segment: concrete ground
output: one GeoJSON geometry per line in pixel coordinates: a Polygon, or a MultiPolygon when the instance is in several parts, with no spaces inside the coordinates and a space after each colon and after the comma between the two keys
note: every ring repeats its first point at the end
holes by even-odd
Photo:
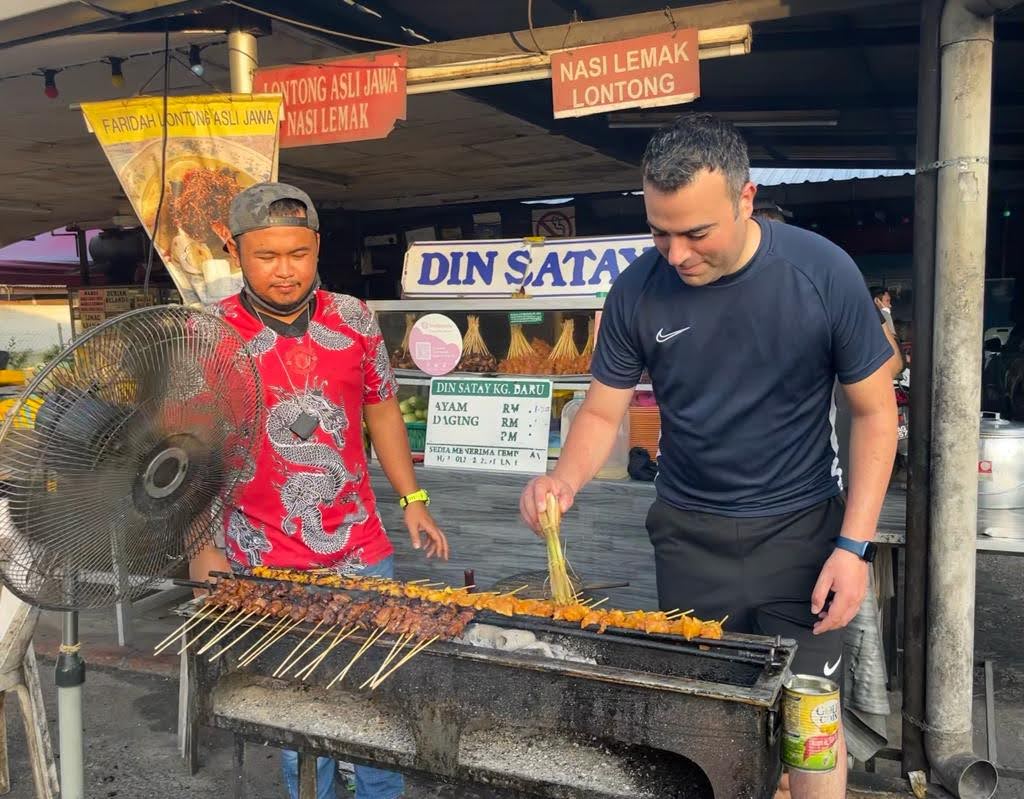
{"type": "MultiPolygon", "coordinates": [[[[230,796],[230,739],[209,732],[203,767],[195,777],[189,777],[177,755],[176,734],[177,698],[177,657],[151,657],[152,645],[177,624],[162,608],[138,618],[135,646],[128,649],[117,648],[112,612],[84,614],[81,623],[82,650],[90,666],[85,690],[86,770],[88,799],[183,799],[195,797],[230,796]]],[[[1017,773],[1004,776],[997,796],[1001,799],[1024,799],[1024,713],[1024,647],[1020,646],[1024,625],[1024,583],[1019,574],[1024,561],[1011,556],[980,555],[978,573],[976,643],[978,658],[995,660],[995,676],[998,765],[1017,773]]],[[[275,749],[247,748],[247,781],[250,799],[280,799],[284,796],[275,749]]],[[[59,616],[44,613],[34,642],[42,661],[44,691],[53,735],[57,733],[52,663],[59,639],[59,616]]],[[[26,762],[24,739],[16,703],[8,703],[7,722],[13,787],[8,799],[34,799],[26,762]]],[[[495,793],[410,781],[406,799],[500,799],[495,793]]],[[[976,749],[985,753],[984,683],[979,669],[975,690],[976,749]]],[[[337,796],[350,796],[342,787],[337,796]]]]}

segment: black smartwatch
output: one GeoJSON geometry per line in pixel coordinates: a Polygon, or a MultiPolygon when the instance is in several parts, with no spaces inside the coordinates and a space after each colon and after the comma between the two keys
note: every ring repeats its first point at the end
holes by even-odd
{"type": "Polygon", "coordinates": [[[876,545],[872,542],[860,541],[842,536],[838,536],[835,543],[837,548],[853,553],[867,563],[872,563],[875,559],[877,551],[876,545]]]}

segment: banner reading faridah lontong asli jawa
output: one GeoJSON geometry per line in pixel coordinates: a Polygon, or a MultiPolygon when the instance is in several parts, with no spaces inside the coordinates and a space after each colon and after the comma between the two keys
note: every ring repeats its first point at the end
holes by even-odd
{"type": "Polygon", "coordinates": [[[242,285],[239,264],[233,263],[223,245],[229,236],[227,219],[230,202],[239,191],[255,183],[276,179],[278,170],[279,130],[282,102],[280,95],[210,95],[168,98],[166,119],[167,137],[164,154],[163,97],[149,97],[81,104],[87,125],[96,136],[137,215],[149,235],[186,304],[211,303],[237,292],[242,285]]]}

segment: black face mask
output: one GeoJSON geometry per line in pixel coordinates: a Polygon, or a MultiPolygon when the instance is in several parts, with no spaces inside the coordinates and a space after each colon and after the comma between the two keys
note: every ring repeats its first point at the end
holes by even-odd
{"type": "Polygon", "coordinates": [[[253,306],[270,314],[290,315],[304,308],[321,285],[319,275],[317,272],[310,287],[304,295],[293,303],[283,305],[269,301],[259,296],[243,276],[243,292],[253,306]]]}

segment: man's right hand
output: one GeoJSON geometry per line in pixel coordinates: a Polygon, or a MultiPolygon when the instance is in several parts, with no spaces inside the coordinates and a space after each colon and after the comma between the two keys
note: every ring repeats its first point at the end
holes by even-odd
{"type": "Polygon", "coordinates": [[[573,505],[576,492],[567,481],[552,474],[536,477],[527,484],[522,493],[520,501],[520,509],[521,515],[526,524],[538,535],[542,535],[540,527],[540,515],[546,508],[548,494],[554,494],[558,500],[562,513],[568,511],[573,505]]]}

